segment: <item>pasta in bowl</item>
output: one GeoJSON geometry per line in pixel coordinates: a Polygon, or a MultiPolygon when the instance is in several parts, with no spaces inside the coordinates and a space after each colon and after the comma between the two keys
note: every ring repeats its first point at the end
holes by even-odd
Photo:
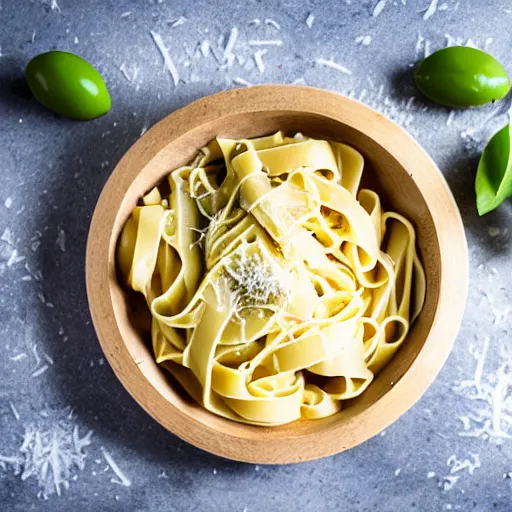
{"type": "Polygon", "coordinates": [[[151,335],[155,359],[172,373],[176,365],[183,367],[178,379],[185,389],[201,388],[200,404],[209,411],[231,420],[264,426],[275,426],[301,419],[318,419],[337,413],[345,401],[360,396],[396,352],[423,306],[426,287],[424,270],[415,249],[415,229],[407,219],[396,212],[383,212],[379,195],[370,189],[360,188],[364,165],[362,154],[345,144],[296,135],[289,138],[281,130],[271,136],[239,140],[216,138],[200,150],[192,164],[172,171],[165,182],[146,193],[124,226],[118,245],[118,262],[124,283],[144,296],[152,316],[151,335]]]}
{"type": "Polygon", "coordinates": [[[418,144],[399,127],[365,106],[331,92],[295,86],[260,86],[220,93],[200,99],[168,116],[148,131],[121,159],[100,195],[89,230],[86,263],[87,293],[94,326],[106,357],[121,382],[138,403],[165,428],[194,445],[227,458],[259,463],[289,463],[319,458],[354,447],[385,429],[416,402],[435,378],[452,348],[461,320],[467,292],[467,249],[459,211],[439,170],[418,144]],[[303,155],[281,174],[270,159],[272,151],[285,150],[313,147],[314,164],[303,155]],[[170,222],[176,211],[186,212],[188,230],[170,222]],[[271,411],[276,398],[288,398],[294,405],[271,411]],[[177,263],[185,253],[184,264],[191,272],[182,280],[177,263]],[[137,244],[137,233],[142,224],[153,226],[142,239],[137,244]],[[330,147],[335,161],[319,154],[318,148],[330,147]],[[221,188],[231,166],[238,176],[221,188]],[[205,352],[192,338],[210,341],[205,352]],[[340,369],[339,351],[351,367],[340,369]],[[215,412],[203,407],[205,395],[215,412]],[[265,149],[256,140],[273,142],[265,149]],[[119,258],[124,243],[126,256],[119,258]]]}

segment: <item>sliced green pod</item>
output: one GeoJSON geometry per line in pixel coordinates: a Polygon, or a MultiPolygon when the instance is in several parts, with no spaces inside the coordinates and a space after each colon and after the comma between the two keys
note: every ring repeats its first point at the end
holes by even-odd
{"type": "Polygon", "coordinates": [[[59,51],[51,51],[34,57],[28,64],[26,68],[26,79],[33,94],[42,104],[58,113],[71,118],[86,120],[97,118],[107,113],[111,107],[111,97],[103,79],[97,70],[89,63],[80,57],[71,53],[59,51]]]}
{"type": "Polygon", "coordinates": [[[510,80],[504,68],[495,58],[483,51],[469,47],[455,46],[442,49],[435,52],[420,63],[415,72],[415,82],[422,93],[430,99],[444,106],[459,108],[482,105],[503,98],[508,92],[510,88],[510,80]]]}
{"type": "Polygon", "coordinates": [[[476,178],[475,185],[478,212],[481,216],[495,209],[506,199],[512,195],[512,159],[511,150],[512,144],[510,123],[493,136],[486,146],[479,162],[476,178]]]}

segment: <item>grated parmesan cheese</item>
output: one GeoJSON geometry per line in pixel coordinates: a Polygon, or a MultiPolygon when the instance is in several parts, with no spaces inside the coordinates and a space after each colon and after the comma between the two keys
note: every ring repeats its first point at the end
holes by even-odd
{"type": "Polygon", "coordinates": [[[438,1],[439,0],[431,0],[431,2],[424,14],[423,16],[423,20],[426,21],[434,15],[437,9],[438,1]]]}
{"type": "Polygon", "coordinates": [[[372,16],[375,17],[379,16],[381,12],[382,12],[386,5],[386,0],[380,0],[376,5],[373,11],[372,16]]]}
{"type": "Polygon", "coordinates": [[[262,58],[268,51],[267,49],[263,49],[258,51],[254,53],[254,59],[260,73],[264,73],[265,69],[265,66],[262,58]]]}
{"type": "Polygon", "coordinates": [[[264,20],[266,25],[271,26],[277,30],[280,30],[281,28],[280,24],[274,20],[269,18],[264,20]]]}
{"type": "Polygon", "coordinates": [[[282,44],[282,40],[249,40],[248,44],[251,46],[281,46],[282,44]]]}
{"type": "Polygon", "coordinates": [[[185,17],[181,16],[180,17],[170,23],[171,28],[174,28],[183,25],[187,20],[185,17]]]}
{"type": "Polygon", "coordinates": [[[316,61],[317,64],[337,70],[343,73],[348,75],[352,75],[352,73],[349,69],[342,65],[335,62],[331,59],[332,60],[328,60],[321,58],[317,58],[316,61]]]}
{"type": "Polygon", "coordinates": [[[56,241],[56,245],[60,248],[62,252],[66,252],[65,242],[66,244],[66,237],[65,232],[59,225],[58,230],[58,235],[56,241]]]}
{"type": "Polygon", "coordinates": [[[177,86],[180,78],[178,71],[160,35],[153,31],[149,31],[153,39],[155,44],[160,52],[162,57],[164,61],[164,66],[169,72],[173,80],[175,86],[177,86]]]}
{"type": "Polygon", "coordinates": [[[57,2],[57,0],[51,0],[50,6],[51,10],[59,12],[61,12],[61,10],[57,2]]]}
{"type": "Polygon", "coordinates": [[[62,490],[69,488],[69,480],[76,480],[77,475],[73,473],[84,469],[86,456],[84,449],[91,444],[90,440],[93,432],[89,431],[84,437],[80,436],[78,426],[73,420],[72,413],[69,408],[59,411],[44,411],[40,414],[41,418],[37,424],[30,424],[26,425],[22,442],[18,450],[19,454],[8,456],[0,455],[0,467],[5,470],[9,468],[23,480],[34,478],[40,489],[39,496],[46,499],[53,494],[61,495],[62,490]]]}
{"type": "Polygon", "coordinates": [[[4,205],[6,209],[10,209],[12,207],[13,201],[10,197],[9,197],[5,199],[4,205]]]}
{"type": "Polygon", "coordinates": [[[131,487],[131,482],[121,470],[109,452],[107,452],[103,446],[100,448],[105,459],[114,473],[115,473],[118,479],[114,478],[111,479],[111,482],[127,487],[131,487]]]}
{"type": "Polygon", "coordinates": [[[238,85],[248,86],[247,87],[254,85],[241,77],[236,77],[232,79],[232,82],[238,85]]]}
{"type": "Polygon", "coordinates": [[[315,18],[314,14],[310,13],[306,19],[306,25],[310,28],[312,27],[315,20],[315,18]]]}

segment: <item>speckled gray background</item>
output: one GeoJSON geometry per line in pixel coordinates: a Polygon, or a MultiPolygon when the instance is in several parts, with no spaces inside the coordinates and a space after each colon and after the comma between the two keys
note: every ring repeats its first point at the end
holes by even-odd
{"type": "Polygon", "coordinates": [[[477,110],[451,113],[419,98],[411,82],[411,66],[427,52],[455,43],[486,47],[512,72],[512,5],[509,1],[449,0],[388,0],[379,14],[376,0],[294,1],[290,0],[229,2],[149,0],[0,0],[0,258],[0,510],[5,511],[263,511],[452,511],[512,511],[512,431],[512,406],[510,333],[511,263],[510,202],[481,220],[475,213],[473,183],[478,156],[489,135],[505,124],[509,100],[477,110]],[[470,296],[464,323],[452,354],[436,382],[418,404],[383,434],[350,451],[321,461],[283,467],[260,467],[226,461],[188,446],[156,424],[128,395],[103,359],[89,317],[84,284],[84,252],[89,221],[100,190],[120,157],[150,125],[195,98],[238,85],[244,80],[251,83],[304,83],[350,94],[386,114],[407,128],[431,154],[448,179],[461,209],[469,241],[471,266],[470,296]],[[105,77],[113,98],[112,112],[100,119],[85,123],[60,119],[31,100],[23,84],[23,68],[31,57],[50,48],[74,51],[92,62],[105,77]],[[42,500],[36,478],[22,480],[10,461],[25,459],[20,449],[25,431],[40,427],[69,407],[75,415],[66,424],[77,427],[81,437],[93,429],[83,469],[71,468],[69,488],[42,500]],[[239,29],[234,65],[221,68],[211,53],[204,58],[196,45],[208,39],[219,56],[234,25],[239,29]],[[182,79],[176,88],[150,35],[151,29],[161,35],[182,79]],[[104,453],[110,455],[132,485],[118,483],[104,453]],[[251,56],[264,47],[265,71],[260,73],[251,56]],[[332,59],[350,72],[319,66],[318,59],[332,59]],[[249,40],[281,40],[281,46],[249,46],[249,40]],[[305,23],[310,14],[315,15],[311,28],[305,23]],[[504,410],[501,421],[492,411],[504,410]]]}

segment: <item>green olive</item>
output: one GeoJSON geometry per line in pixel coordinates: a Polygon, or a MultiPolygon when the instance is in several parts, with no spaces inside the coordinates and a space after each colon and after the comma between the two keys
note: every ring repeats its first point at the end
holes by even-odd
{"type": "Polygon", "coordinates": [[[432,100],[442,105],[457,108],[482,105],[503,98],[508,92],[510,88],[510,80],[503,66],[489,54],[474,48],[473,47],[449,47],[435,52],[420,63],[415,72],[415,80],[418,87],[423,94],[432,100]]]}
{"type": "Polygon", "coordinates": [[[33,94],[42,104],[58,113],[68,117],[83,120],[94,119],[107,113],[111,107],[111,98],[108,90],[99,72],[90,64],[80,57],[71,53],[59,51],[52,51],[35,56],[28,64],[26,68],[26,76],[28,84],[33,94]]]}

